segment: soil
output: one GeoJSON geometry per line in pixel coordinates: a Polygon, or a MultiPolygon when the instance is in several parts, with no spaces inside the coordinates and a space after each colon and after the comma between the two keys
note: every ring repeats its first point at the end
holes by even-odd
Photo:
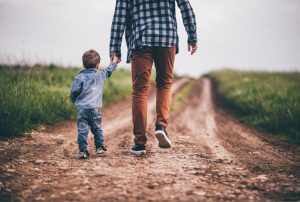
{"type": "MultiPolygon", "coordinates": [[[[31,137],[15,138],[5,142],[0,142],[0,201],[151,201],[197,201],[242,200],[300,200],[300,147],[289,144],[241,125],[236,120],[214,104],[211,83],[208,79],[201,78],[196,83],[186,100],[182,108],[172,113],[168,132],[173,145],[172,149],[160,149],[154,134],[155,110],[155,97],[153,92],[149,97],[148,116],[149,128],[148,133],[147,154],[139,157],[134,156],[129,153],[129,149],[133,144],[131,113],[131,100],[127,99],[104,109],[103,114],[103,126],[105,134],[105,143],[109,151],[108,156],[97,156],[94,151],[92,134],[89,135],[89,149],[92,156],[86,160],[77,159],[78,150],[76,141],[77,133],[75,120],[67,121],[40,129],[34,132],[31,137]]],[[[183,77],[175,82],[173,88],[173,95],[177,93],[188,79],[183,77]]]]}

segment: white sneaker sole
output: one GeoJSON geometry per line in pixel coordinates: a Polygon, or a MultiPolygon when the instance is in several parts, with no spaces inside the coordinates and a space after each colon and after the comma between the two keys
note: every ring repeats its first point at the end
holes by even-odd
{"type": "Polygon", "coordinates": [[[145,155],[146,154],[146,150],[136,151],[135,151],[131,149],[130,148],[130,153],[138,156],[143,155],[145,155]]]}
{"type": "Polygon", "coordinates": [[[103,155],[103,156],[108,154],[108,152],[106,151],[102,152],[96,152],[97,155],[103,155]]]}
{"type": "Polygon", "coordinates": [[[159,130],[155,131],[156,138],[158,139],[160,149],[161,148],[170,148],[172,147],[171,142],[163,130],[159,130]]]}

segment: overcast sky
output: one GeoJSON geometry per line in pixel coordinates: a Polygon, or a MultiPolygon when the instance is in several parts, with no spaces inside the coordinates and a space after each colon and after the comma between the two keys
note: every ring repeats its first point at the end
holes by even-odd
{"type": "MultiPolygon", "coordinates": [[[[190,0],[197,17],[197,25],[199,40],[199,51],[194,57],[187,54],[186,35],[179,10],[177,10],[177,18],[179,26],[180,52],[176,59],[176,73],[196,76],[216,68],[231,67],[239,69],[248,69],[274,71],[289,71],[300,70],[300,0],[190,0]]],[[[111,23],[115,4],[115,0],[0,0],[0,63],[24,62],[33,63],[51,63],[81,66],[81,55],[85,50],[93,48],[100,52],[103,66],[109,64],[108,52],[111,23]]],[[[123,40],[123,57],[127,50],[123,40]]],[[[126,66],[124,57],[120,66],[126,66]]]]}

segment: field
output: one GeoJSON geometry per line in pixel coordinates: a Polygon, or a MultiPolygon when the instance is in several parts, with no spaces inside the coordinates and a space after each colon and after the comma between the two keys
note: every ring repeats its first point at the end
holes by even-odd
{"type": "Polygon", "coordinates": [[[223,70],[210,73],[207,76],[213,80],[217,91],[217,96],[218,102],[232,111],[238,117],[241,122],[257,128],[262,131],[278,135],[279,137],[299,142],[300,138],[300,73],[273,73],[251,72],[242,72],[230,70],[223,70]]]}
{"type": "MultiPolygon", "coordinates": [[[[47,125],[34,131],[30,137],[10,138],[0,142],[0,201],[267,201],[300,201],[300,147],[267,135],[262,138],[263,134],[240,123],[219,108],[214,101],[214,90],[211,80],[205,78],[193,79],[182,77],[174,80],[172,90],[173,106],[167,130],[172,144],[172,149],[160,149],[154,132],[156,120],[156,94],[151,92],[148,98],[147,135],[146,154],[141,156],[132,155],[129,149],[134,145],[131,99],[124,99],[103,108],[103,121],[104,143],[108,150],[108,154],[104,156],[96,154],[93,135],[88,136],[88,149],[91,155],[88,160],[78,160],[77,129],[75,120],[66,120],[53,125],[47,125]]],[[[18,94],[10,90],[6,97],[10,97],[1,110],[8,109],[16,114],[13,118],[18,117],[18,113],[27,121],[25,112],[33,114],[43,111],[39,119],[45,119],[44,112],[48,113],[58,121],[75,115],[74,106],[64,103],[63,98],[67,93],[73,77],[77,70],[49,68],[38,68],[27,76],[22,69],[23,76],[16,76],[26,84],[39,81],[38,84],[44,88],[42,92],[38,86],[30,90],[12,83],[12,71],[6,76],[13,87],[18,86],[17,92],[22,95],[17,99],[18,94]],[[42,79],[43,72],[47,75],[42,79]],[[38,77],[36,71],[41,71],[38,77]]],[[[125,88],[130,81],[130,72],[118,70],[107,85],[106,98],[105,104],[108,104],[130,92],[130,88],[125,88]]],[[[262,96],[266,89],[260,89],[258,96],[262,96]]],[[[7,91],[3,81],[2,92],[7,91]]],[[[277,82],[282,82],[280,75],[277,82]]],[[[222,78],[226,78],[224,72],[222,78]]],[[[239,84],[240,89],[244,86],[239,84]]],[[[267,83],[271,81],[264,79],[267,83]]]]}
{"type": "MultiPolygon", "coordinates": [[[[36,66],[32,67],[18,66],[2,66],[0,68],[0,95],[1,99],[0,104],[0,137],[8,137],[21,135],[25,132],[29,132],[33,129],[41,125],[50,124],[64,120],[70,119],[76,115],[75,106],[68,101],[69,90],[72,84],[74,77],[80,69],[76,68],[59,68],[53,65],[47,66],[36,66]]],[[[131,90],[131,75],[130,71],[120,69],[114,73],[110,79],[106,83],[104,91],[104,105],[107,105],[116,101],[117,100],[130,94],[131,90]]]]}

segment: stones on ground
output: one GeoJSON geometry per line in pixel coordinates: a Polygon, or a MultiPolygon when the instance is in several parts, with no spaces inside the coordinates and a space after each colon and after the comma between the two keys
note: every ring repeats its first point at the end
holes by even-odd
{"type": "Polygon", "coordinates": [[[28,162],[27,160],[19,159],[17,160],[16,161],[16,162],[21,164],[25,163],[29,163],[28,162]]]}
{"type": "Polygon", "coordinates": [[[79,175],[83,175],[86,174],[86,171],[82,170],[77,170],[77,174],[79,175]]]}
{"type": "Polygon", "coordinates": [[[221,172],[217,174],[220,176],[226,176],[226,172],[221,172]]]}
{"type": "Polygon", "coordinates": [[[213,159],[212,161],[216,163],[223,163],[223,159],[213,159]]]}
{"type": "Polygon", "coordinates": [[[193,195],[194,194],[193,190],[190,190],[186,192],[186,195],[193,195]]]}
{"type": "Polygon", "coordinates": [[[36,164],[41,164],[45,163],[45,161],[40,159],[38,159],[33,162],[36,164]]]}
{"type": "Polygon", "coordinates": [[[36,168],[32,168],[31,171],[34,171],[39,172],[40,170],[41,169],[34,167],[36,168]]]}
{"type": "Polygon", "coordinates": [[[79,194],[85,191],[81,189],[76,189],[78,190],[74,190],[71,192],[75,194],[79,194]]]}
{"type": "Polygon", "coordinates": [[[17,170],[13,169],[10,168],[6,170],[6,172],[11,173],[15,173],[16,171],[17,170]]]}
{"type": "Polygon", "coordinates": [[[200,165],[199,168],[202,169],[207,169],[209,167],[206,165],[200,165]]]}
{"type": "Polygon", "coordinates": [[[46,199],[42,196],[40,195],[34,199],[37,201],[44,201],[46,199]]]}
{"type": "Polygon", "coordinates": [[[60,145],[64,143],[65,139],[64,137],[60,135],[61,136],[57,136],[56,141],[56,143],[60,145]]]}
{"type": "Polygon", "coordinates": [[[61,170],[66,170],[70,169],[66,166],[63,166],[58,168],[61,170]]]}
{"type": "Polygon", "coordinates": [[[200,191],[195,191],[194,194],[198,196],[205,196],[206,194],[206,192],[202,190],[198,190],[200,191]]]}
{"type": "Polygon", "coordinates": [[[249,153],[258,155],[262,153],[260,152],[257,151],[253,152],[249,152],[249,153]]]}
{"type": "Polygon", "coordinates": [[[160,186],[159,185],[158,183],[151,183],[146,186],[150,189],[154,189],[160,186]]]}
{"type": "Polygon", "coordinates": [[[259,180],[263,182],[269,179],[267,177],[266,175],[260,175],[255,178],[255,179],[259,180]]]}
{"type": "Polygon", "coordinates": [[[83,182],[84,185],[89,185],[90,183],[88,179],[85,179],[83,182]]]}
{"type": "Polygon", "coordinates": [[[8,146],[10,143],[7,141],[2,143],[5,145],[8,146]]]}
{"type": "Polygon", "coordinates": [[[65,147],[63,149],[63,153],[65,157],[71,157],[71,152],[67,149],[69,148],[65,147]]]}
{"type": "Polygon", "coordinates": [[[26,190],[22,191],[20,195],[21,195],[21,197],[25,199],[32,195],[32,191],[28,189],[29,190],[26,190]]]}

